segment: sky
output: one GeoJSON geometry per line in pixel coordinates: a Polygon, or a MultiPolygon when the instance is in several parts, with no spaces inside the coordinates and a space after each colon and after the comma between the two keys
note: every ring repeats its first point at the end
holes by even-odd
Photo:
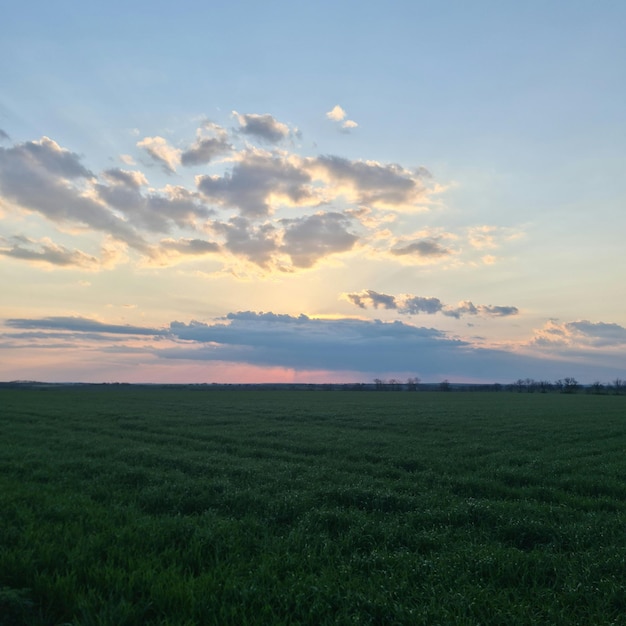
{"type": "Polygon", "coordinates": [[[494,0],[287,2],[110,1],[105,3],[23,1],[3,7],[0,72],[0,380],[179,383],[370,382],[375,378],[482,383],[575,378],[584,383],[626,378],[626,295],[624,239],[626,232],[626,3],[617,0],[504,2],[494,0]]]}

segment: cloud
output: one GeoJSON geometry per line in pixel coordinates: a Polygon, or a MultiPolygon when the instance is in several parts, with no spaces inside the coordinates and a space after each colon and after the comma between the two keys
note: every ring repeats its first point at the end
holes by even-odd
{"type": "Polygon", "coordinates": [[[285,156],[261,151],[250,150],[241,154],[230,173],[225,173],[222,177],[205,175],[196,177],[196,181],[199,191],[210,201],[223,207],[237,208],[243,217],[254,218],[267,216],[277,207],[283,204],[294,206],[302,206],[318,204],[319,200],[310,185],[312,181],[310,174],[285,156]]]}
{"type": "Polygon", "coordinates": [[[477,249],[495,249],[500,247],[503,242],[511,241],[523,237],[523,232],[514,228],[509,228],[490,225],[483,225],[468,228],[468,240],[471,246],[477,249]]]}
{"type": "Polygon", "coordinates": [[[271,224],[253,225],[248,219],[241,217],[234,217],[228,222],[215,222],[211,227],[213,231],[224,236],[226,240],[223,247],[233,254],[241,257],[265,269],[269,269],[275,254],[279,248],[277,229],[271,224]]]}
{"type": "Polygon", "coordinates": [[[374,308],[397,309],[397,304],[395,296],[379,293],[372,290],[367,290],[361,293],[355,293],[345,294],[345,298],[360,308],[366,309],[368,305],[374,308]]]}
{"type": "Polygon", "coordinates": [[[240,125],[239,132],[248,135],[252,136],[272,144],[278,143],[289,136],[290,130],[286,124],[279,122],[270,114],[240,114],[235,111],[231,112],[240,125]]]}
{"type": "Polygon", "coordinates": [[[120,154],[119,158],[124,164],[129,165],[135,165],[135,161],[134,159],[131,155],[125,154],[120,154]]]}
{"type": "Polygon", "coordinates": [[[205,220],[215,212],[207,207],[198,193],[189,191],[185,187],[168,185],[158,192],[154,191],[144,194],[140,188],[148,182],[140,172],[131,172],[115,169],[104,172],[111,185],[95,184],[94,188],[100,200],[123,214],[128,221],[139,228],[158,233],[169,232],[173,226],[195,228],[197,220],[205,220]]]}
{"type": "Polygon", "coordinates": [[[181,153],[180,159],[183,166],[189,166],[206,164],[212,161],[217,157],[232,151],[233,147],[228,140],[228,135],[225,129],[218,125],[210,122],[205,122],[198,131],[198,135],[195,143],[189,148],[181,153]]]}
{"type": "Polygon", "coordinates": [[[344,109],[339,105],[335,105],[331,110],[326,113],[326,117],[331,120],[338,122],[343,120],[347,115],[344,109]]]}
{"type": "MultiPolygon", "coordinates": [[[[10,147],[0,147],[0,197],[3,210],[31,210],[64,227],[69,226],[74,237],[86,230],[101,232],[141,254],[140,263],[176,261],[193,256],[194,246],[164,247],[160,241],[202,241],[205,233],[212,233],[222,261],[230,271],[247,267],[233,264],[232,254],[267,271],[293,271],[309,268],[328,256],[356,249],[360,240],[388,248],[396,243],[395,258],[413,258],[408,249],[412,242],[399,242],[385,226],[392,223],[399,210],[421,208],[431,192],[423,183],[428,177],[426,170],[409,170],[395,164],[351,160],[331,155],[307,158],[286,150],[265,150],[248,146],[234,153],[225,128],[206,121],[198,129],[195,143],[183,150],[172,148],[163,137],[146,137],[137,144],[168,171],[173,172],[179,164],[192,165],[211,163],[221,154],[231,152],[212,173],[195,176],[196,190],[183,185],[152,188],[145,174],[133,166],[111,167],[94,175],[80,156],[46,137],[10,147]],[[318,211],[312,215],[289,216],[284,211],[308,207],[318,211]],[[333,210],[318,210],[337,204],[333,210]]],[[[87,265],[89,261],[70,249],[50,243],[43,247],[6,244],[3,253],[23,260],[87,265]]],[[[293,132],[269,115],[239,115],[242,132],[264,134],[273,139],[293,132]]],[[[435,248],[421,251],[423,258],[435,258],[435,248]]]]}
{"type": "Polygon", "coordinates": [[[178,239],[165,239],[160,241],[158,245],[154,247],[150,254],[150,263],[163,266],[212,254],[216,254],[221,252],[221,246],[214,242],[201,239],[180,238],[178,239]]]}
{"type": "Polygon", "coordinates": [[[134,189],[138,189],[142,186],[146,186],[148,182],[144,174],[138,171],[130,171],[117,168],[113,168],[105,171],[103,174],[108,180],[114,184],[120,184],[134,189]]]}
{"type": "Polygon", "coordinates": [[[425,171],[412,172],[396,164],[384,164],[373,161],[355,161],[336,156],[327,155],[306,159],[306,166],[313,176],[329,185],[337,196],[342,195],[350,201],[379,208],[415,208],[417,204],[425,199],[426,189],[422,180],[427,177],[425,171]]]}
{"type": "Polygon", "coordinates": [[[52,176],[66,179],[93,178],[93,173],[83,166],[78,155],[63,148],[46,136],[37,141],[30,141],[16,145],[12,148],[2,150],[4,163],[10,160],[18,161],[28,165],[33,169],[39,169],[52,176]]]}
{"type": "Polygon", "coordinates": [[[441,245],[438,238],[426,238],[417,241],[413,241],[404,245],[394,247],[389,251],[396,256],[415,256],[422,259],[436,259],[453,254],[451,250],[441,245]]]}
{"type": "Polygon", "coordinates": [[[351,302],[360,308],[364,309],[371,307],[397,310],[400,314],[409,315],[414,315],[422,313],[430,315],[441,313],[446,316],[457,318],[466,315],[475,315],[487,317],[504,317],[517,315],[519,311],[517,307],[511,306],[476,305],[469,301],[464,301],[455,306],[445,305],[439,298],[410,295],[394,296],[386,294],[381,294],[372,290],[366,290],[359,293],[351,293],[343,294],[343,298],[351,302]]]}
{"type": "Polygon", "coordinates": [[[358,123],[353,120],[349,119],[345,119],[347,115],[346,111],[339,105],[335,105],[331,110],[326,113],[326,118],[336,123],[340,123],[341,132],[348,133],[355,128],[358,127],[358,123]]]}
{"type": "Polygon", "coordinates": [[[442,311],[444,315],[456,318],[466,315],[476,315],[488,317],[505,317],[519,315],[519,308],[512,306],[475,305],[470,301],[463,301],[455,307],[450,306],[446,306],[442,311]]]}
{"type": "Polygon", "coordinates": [[[540,329],[536,330],[530,344],[546,348],[574,348],[582,346],[596,348],[609,348],[622,351],[626,343],[626,328],[615,323],[597,322],[592,322],[588,320],[581,320],[561,323],[556,320],[550,320],[540,329]]]}
{"type": "Polygon", "coordinates": [[[358,236],[348,231],[351,220],[341,213],[331,212],[321,212],[310,216],[290,220],[286,219],[280,221],[287,227],[285,227],[282,250],[290,256],[294,266],[301,268],[310,268],[319,260],[333,254],[350,250],[358,240],[358,236]]]}
{"type": "Polygon", "coordinates": [[[0,129],[0,141],[10,141],[10,137],[4,130],[0,129]]]}
{"type": "MultiPolygon", "coordinates": [[[[359,320],[351,318],[337,319],[316,319],[302,315],[296,316],[245,311],[229,314],[224,321],[209,323],[194,321],[189,323],[175,322],[170,323],[171,335],[186,343],[153,352],[161,358],[242,363],[260,366],[278,366],[302,370],[350,371],[359,373],[365,379],[386,374],[418,375],[423,379],[436,381],[445,378],[466,380],[470,371],[473,379],[490,382],[514,380],[529,373],[538,378],[549,377],[555,366],[553,360],[501,350],[480,348],[435,329],[415,326],[398,321],[388,322],[359,320]]],[[[579,375],[574,367],[565,375],[579,375]]]]}
{"type": "Polygon", "coordinates": [[[0,190],[5,198],[25,209],[36,211],[52,221],[79,224],[110,234],[138,249],[145,249],[145,242],[133,227],[117,216],[107,207],[91,195],[89,185],[94,179],[92,172],[83,166],[76,154],[64,149],[46,136],[39,141],[31,141],[8,148],[0,148],[0,190]]]}
{"type": "Polygon", "coordinates": [[[180,149],[176,149],[169,145],[165,138],[157,136],[153,137],[147,137],[136,143],[137,147],[144,149],[149,156],[168,174],[175,173],[177,165],[181,162],[181,156],[182,152],[180,149]]]}
{"type": "Polygon", "coordinates": [[[437,298],[433,297],[407,296],[402,300],[400,307],[400,312],[404,314],[420,314],[418,313],[434,314],[443,311],[443,303],[437,298]]]}
{"type": "Polygon", "coordinates": [[[439,349],[456,350],[463,342],[448,339],[440,331],[406,325],[400,322],[386,323],[350,319],[330,320],[312,319],[303,315],[297,316],[279,315],[272,313],[256,313],[247,311],[228,315],[226,323],[207,324],[195,321],[187,324],[174,321],[170,326],[171,334],[182,340],[202,344],[195,348],[174,348],[158,351],[161,357],[243,362],[259,365],[279,365],[293,368],[376,371],[411,369],[415,370],[421,360],[439,349]]]}
{"type": "Polygon", "coordinates": [[[0,237],[0,255],[17,259],[37,262],[60,267],[71,268],[93,269],[99,266],[100,260],[79,250],[72,250],[56,244],[47,238],[38,241],[19,236],[12,238],[12,242],[0,237]]]}
{"type": "Polygon", "coordinates": [[[129,335],[152,336],[165,336],[169,334],[167,330],[140,326],[109,324],[88,318],[83,317],[63,316],[52,316],[41,318],[14,318],[5,320],[4,324],[8,327],[12,328],[27,329],[41,329],[60,330],[78,332],[91,332],[129,335]]]}
{"type": "Polygon", "coordinates": [[[198,239],[186,239],[173,240],[163,240],[160,244],[161,248],[165,250],[172,250],[182,254],[197,255],[202,255],[216,252],[220,249],[219,245],[214,242],[198,239]]]}

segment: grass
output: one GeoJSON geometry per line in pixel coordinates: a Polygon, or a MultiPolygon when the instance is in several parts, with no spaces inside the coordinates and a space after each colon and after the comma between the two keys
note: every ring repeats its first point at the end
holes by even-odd
{"type": "Polygon", "coordinates": [[[0,390],[0,625],[266,624],[626,624],[626,406],[624,397],[550,394],[236,391],[131,387],[0,390]]]}

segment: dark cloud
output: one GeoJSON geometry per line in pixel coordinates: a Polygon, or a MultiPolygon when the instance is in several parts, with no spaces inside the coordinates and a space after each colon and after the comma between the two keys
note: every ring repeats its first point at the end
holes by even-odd
{"type": "Polygon", "coordinates": [[[220,251],[220,247],[217,243],[199,239],[186,239],[173,240],[164,240],[160,242],[160,249],[166,251],[174,251],[184,255],[203,255],[218,252],[220,251]]]}
{"type": "Polygon", "coordinates": [[[1,150],[3,165],[10,161],[22,163],[32,169],[43,171],[52,176],[66,179],[93,178],[94,174],[80,163],[80,158],[77,154],[63,148],[45,135],[40,141],[30,141],[16,145],[8,149],[1,150]]]}
{"type": "Polygon", "coordinates": [[[360,308],[365,309],[368,305],[376,308],[381,307],[385,309],[397,309],[397,305],[395,296],[384,294],[382,294],[372,290],[367,290],[361,293],[354,293],[346,294],[347,299],[360,308]]]}
{"type": "Polygon", "coordinates": [[[286,157],[260,152],[246,152],[230,173],[226,173],[222,176],[197,176],[198,189],[209,200],[221,206],[237,208],[244,217],[255,218],[267,216],[275,205],[286,202],[298,205],[316,203],[310,188],[311,178],[307,172],[293,164],[286,157]]]}
{"type": "Polygon", "coordinates": [[[327,212],[290,220],[281,220],[285,227],[282,250],[290,256],[294,266],[302,268],[308,268],[314,265],[320,259],[335,253],[351,250],[359,238],[348,230],[351,220],[341,213],[327,212]]]}
{"type": "Polygon", "coordinates": [[[196,142],[189,148],[181,153],[180,159],[183,166],[189,166],[206,164],[212,161],[217,157],[233,150],[233,146],[228,142],[228,135],[225,129],[218,125],[210,122],[205,122],[198,131],[198,136],[196,142]]]}
{"type": "Polygon", "coordinates": [[[187,166],[199,165],[208,163],[217,157],[230,151],[232,147],[227,141],[215,138],[207,138],[203,139],[198,139],[195,144],[181,154],[181,161],[182,165],[187,166]]]}
{"type": "Polygon", "coordinates": [[[79,317],[60,316],[58,317],[47,317],[34,319],[22,318],[5,319],[5,325],[10,328],[63,330],[77,332],[92,332],[131,335],[154,336],[163,336],[169,334],[166,330],[128,325],[119,325],[103,323],[89,318],[79,317]]]}
{"type": "Polygon", "coordinates": [[[176,348],[160,351],[159,355],[169,358],[184,358],[244,362],[259,365],[271,365],[309,369],[320,369],[378,371],[389,369],[415,369],[420,361],[420,349],[424,358],[440,349],[455,350],[464,344],[446,338],[444,334],[436,330],[409,326],[400,322],[386,323],[350,319],[334,320],[322,320],[264,313],[244,312],[228,316],[228,323],[207,324],[200,322],[183,323],[173,322],[170,326],[171,333],[179,339],[206,345],[195,349],[176,348]]]}
{"type": "MultiPolygon", "coordinates": [[[[120,342],[124,338],[145,338],[144,347],[119,345],[106,350],[149,354],[157,358],[214,361],[291,368],[298,370],[350,371],[356,373],[361,380],[383,375],[417,375],[426,380],[435,381],[445,378],[462,381],[475,380],[507,382],[529,376],[539,379],[552,379],[556,376],[576,376],[583,380],[621,375],[624,370],[622,354],[592,349],[552,346],[555,354],[548,357],[544,351],[539,358],[512,351],[480,348],[435,329],[415,326],[401,322],[384,322],[353,319],[319,319],[268,312],[239,311],[213,323],[194,321],[187,323],[173,321],[167,329],[105,323],[84,317],[46,317],[38,319],[10,319],[5,322],[6,327],[23,331],[3,334],[6,348],[32,347],[43,348],[75,347],[80,340],[120,342]]],[[[616,324],[594,323],[583,320],[562,325],[564,332],[591,337],[616,337],[624,344],[626,329],[616,324]]]]}
{"type": "Polygon", "coordinates": [[[519,309],[514,306],[502,306],[484,305],[480,305],[479,308],[479,312],[489,316],[500,317],[514,316],[519,314],[519,309]]]}
{"type": "Polygon", "coordinates": [[[396,164],[382,164],[374,162],[354,161],[337,156],[327,155],[308,160],[309,167],[315,171],[320,171],[333,183],[347,185],[353,189],[359,203],[377,205],[398,206],[415,204],[424,192],[424,187],[421,181],[421,174],[416,174],[396,164]]]}
{"type": "Polygon", "coordinates": [[[145,177],[141,172],[124,170],[119,168],[113,168],[104,171],[104,177],[114,184],[120,184],[123,186],[133,189],[138,189],[148,183],[145,177]]]}
{"type": "Polygon", "coordinates": [[[621,346],[626,345],[626,328],[615,323],[593,322],[586,320],[569,322],[564,325],[566,330],[579,336],[591,345],[599,347],[604,346],[621,346]]]}
{"type": "Polygon", "coordinates": [[[194,228],[197,219],[204,220],[215,212],[203,203],[200,195],[196,192],[192,192],[181,186],[167,186],[160,192],[142,193],[141,189],[143,174],[116,169],[107,171],[106,175],[113,185],[95,184],[94,188],[102,201],[124,214],[128,221],[137,227],[154,232],[169,233],[173,226],[194,228]]]}
{"type": "Polygon", "coordinates": [[[400,311],[401,313],[412,314],[426,313],[427,314],[434,314],[440,312],[443,308],[443,304],[438,298],[430,297],[411,296],[403,299],[400,311]]]}
{"type": "Polygon", "coordinates": [[[228,315],[226,323],[174,322],[170,325],[171,334],[186,342],[185,346],[159,350],[154,353],[163,358],[234,362],[265,366],[275,366],[306,370],[314,369],[358,372],[364,378],[390,373],[410,372],[428,380],[454,379],[467,381],[468,371],[473,378],[507,382],[523,376],[550,377],[556,365],[548,359],[538,359],[505,351],[479,349],[466,342],[451,338],[439,330],[414,326],[397,321],[388,323],[347,318],[332,320],[245,311],[228,315]]]}
{"type": "Polygon", "coordinates": [[[469,301],[465,301],[456,306],[445,305],[441,300],[435,297],[427,297],[411,295],[395,296],[380,294],[369,289],[359,293],[351,293],[345,294],[345,298],[363,310],[369,306],[376,308],[380,306],[387,309],[397,309],[399,313],[410,315],[423,313],[431,315],[438,313],[451,317],[458,318],[465,315],[478,315],[492,317],[501,317],[517,315],[519,311],[517,307],[511,306],[476,305],[469,301]]]}
{"type": "Polygon", "coordinates": [[[475,305],[470,301],[464,301],[455,307],[451,306],[446,306],[442,311],[444,315],[458,319],[462,316],[467,315],[476,315],[488,317],[503,317],[514,316],[519,313],[519,308],[512,306],[475,305]]]}
{"type": "Polygon", "coordinates": [[[428,238],[413,242],[391,249],[391,254],[398,256],[413,255],[424,258],[434,258],[446,256],[451,254],[451,251],[440,244],[437,238],[428,238]]]}
{"type": "Polygon", "coordinates": [[[40,262],[56,266],[67,267],[92,268],[98,266],[99,262],[97,258],[86,254],[79,250],[71,250],[48,241],[39,242],[23,237],[14,237],[12,243],[7,240],[3,240],[9,244],[4,246],[0,239],[0,255],[23,260],[40,262]]]}
{"type": "Polygon", "coordinates": [[[252,136],[270,143],[277,143],[289,136],[290,131],[287,125],[277,121],[271,114],[238,114],[235,110],[233,114],[237,119],[240,125],[239,132],[252,136]]]}
{"type": "Polygon", "coordinates": [[[224,247],[233,254],[240,256],[264,268],[268,268],[278,248],[277,237],[277,232],[274,226],[270,224],[254,225],[247,219],[242,217],[236,217],[225,223],[216,222],[211,226],[215,232],[225,237],[224,247]]]}

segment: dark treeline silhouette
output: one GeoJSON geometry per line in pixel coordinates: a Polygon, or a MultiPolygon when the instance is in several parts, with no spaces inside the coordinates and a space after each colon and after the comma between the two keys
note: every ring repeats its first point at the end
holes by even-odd
{"type": "Polygon", "coordinates": [[[52,388],[65,387],[111,389],[146,388],[184,388],[198,391],[215,389],[246,390],[286,390],[331,391],[374,391],[397,392],[498,392],[504,391],[522,393],[562,393],[567,394],[584,393],[600,395],[626,395],[626,381],[618,378],[606,383],[595,381],[590,384],[582,384],[572,377],[568,377],[554,381],[542,380],[535,380],[531,378],[519,379],[509,384],[495,383],[455,383],[445,379],[439,382],[424,382],[418,377],[411,377],[404,381],[394,378],[387,380],[376,378],[370,383],[357,382],[351,383],[198,383],[180,384],[148,383],[142,384],[117,382],[109,383],[53,383],[25,380],[0,382],[0,388],[27,388],[45,391],[52,388]]]}

